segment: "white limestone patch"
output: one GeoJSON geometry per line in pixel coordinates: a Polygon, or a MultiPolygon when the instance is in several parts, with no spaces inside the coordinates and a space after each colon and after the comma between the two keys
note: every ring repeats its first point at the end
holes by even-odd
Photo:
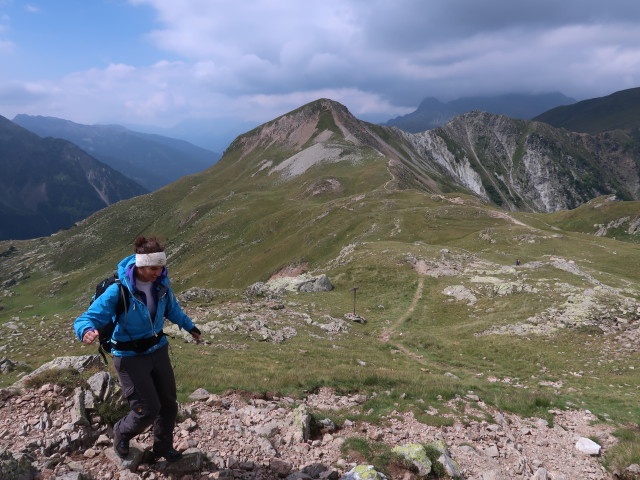
{"type": "Polygon", "coordinates": [[[259,173],[264,170],[272,167],[273,163],[273,161],[269,160],[264,160],[259,163],[259,167],[257,171],[252,174],[251,177],[253,177],[259,173]]]}
{"type": "Polygon", "coordinates": [[[444,289],[442,293],[447,296],[451,296],[460,301],[467,301],[467,305],[474,305],[477,301],[477,297],[473,293],[473,292],[462,285],[454,285],[448,287],[444,289]]]}
{"type": "Polygon", "coordinates": [[[270,170],[269,174],[281,172],[284,177],[291,178],[304,174],[310,168],[318,164],[325,162],[329,162],[333,163],[343,161],[360,160],[359,156],[349,154],[343,155],[344,149],[338,146],[328,146],[321,143],[317,143],[285,160],[270,170]]]}

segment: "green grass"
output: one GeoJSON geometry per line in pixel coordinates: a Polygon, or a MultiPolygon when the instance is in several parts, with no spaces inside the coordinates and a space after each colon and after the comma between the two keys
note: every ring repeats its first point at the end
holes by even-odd
{"type": "Polygon", "coordinates": [[[635,464],[640,464],[640,431],[637,425],[629,425],[614,432],[614,436],[618,437],[619,443],[610,448],[605,454],[604,463],[608,470],[617,472],[617,478],[624,480],[631,480],[637,478],[635,474],[625,471],[628,466],[635,464]]]}

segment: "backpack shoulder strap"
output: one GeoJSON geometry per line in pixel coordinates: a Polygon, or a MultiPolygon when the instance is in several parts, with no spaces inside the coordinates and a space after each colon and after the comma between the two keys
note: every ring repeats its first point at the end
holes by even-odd
{"type": "Polygon", "coordinates": [[[128,290],[121,282],[117,277],[115,281],[118,287],[119,295],[118,302],[116,308],[116,322],[118,321],[118,317],[127,311],[128,311],[130,304],[130,300],[128,290]]]}

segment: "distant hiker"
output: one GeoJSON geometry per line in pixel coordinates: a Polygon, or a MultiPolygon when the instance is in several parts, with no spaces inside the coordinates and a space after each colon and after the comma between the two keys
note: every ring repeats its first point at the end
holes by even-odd
{"type": "Polygon", "coordinates": [[[168,341],[162,329],[166,318],[188,332],[199,342],[201,332],[181,309],[170,286],[166,268],[166,255],[163,247],[155,237],[140,236],[135,241],[134,254],[122,260],[118,265],[117,275],[120,283],[130,297],[126,311],[116,319],[116,309],[121,292],[118,284],[114,283],[105,290],[74,323],[74,329],[79,339],[88,345],[98,337],[98,329],[112,321],[116,322],[112,340],[112,352],[114,356],[114,366],[118,374],[123,392],[132,410],[114,425],[114,449],[120,457],[128,456],[130,440],[153,424],[153,454],[156,459],[163,457],[170,461],[180,460],[182,454],[173,448],[173,432],[178,410],[175,378],[168,351],[168,341]]]}
{"type": "Polygon", "coordinates": [[[518,266],[520,265],[520,260],[518,259],[516,259],[515,265],[518,266]]]}

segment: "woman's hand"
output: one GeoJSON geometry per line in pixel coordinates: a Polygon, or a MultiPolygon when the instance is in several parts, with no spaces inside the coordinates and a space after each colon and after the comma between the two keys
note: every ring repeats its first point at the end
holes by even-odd
{"type": "Polygon", "coordinates": [[[95,329],[88,329],[83,336],[82,342],[86,344],[91,344],[95,339],[99,337],[99,332],[95,329]]]}
{"type": "Polygon", "coordinates": [[[200,341],[201,332],[198,328],[194,326],[189,332],[198,344],[200,341]]]}

